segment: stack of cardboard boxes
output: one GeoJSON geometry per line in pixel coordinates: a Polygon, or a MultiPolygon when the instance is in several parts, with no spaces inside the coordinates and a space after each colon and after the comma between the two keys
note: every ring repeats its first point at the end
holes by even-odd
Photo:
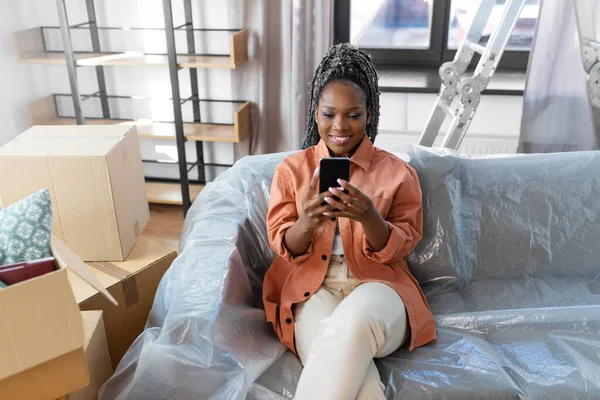
{"type": "Polygon", "coordinates": [[[53,210],[52,251],[58,269],[51,273],[10,286],[0,292],[0,399],[24,399],[51,400],[64,397],[70,400],[95,399],[98,388],[108,379],[129,347],[143,329],[160,280],[176,256],[176,252],[140,236],[149,219],[140,151],[135,126],[35,126],[0,148],[0,205],[4,208],[43,188],[50,190],[53,210]]]}

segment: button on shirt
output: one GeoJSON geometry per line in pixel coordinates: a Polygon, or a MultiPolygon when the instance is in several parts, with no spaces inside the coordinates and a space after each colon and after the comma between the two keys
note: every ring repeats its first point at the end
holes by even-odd
{"type": "Polygon", "coordinates": [[[424,296],[415,278],[410,274],[405,258],[414,248],[422,237],[422,196],[416,172],[405,162],[392,154],[374,147],[366,134],[351,159],[350,182],[373,200],[374,205],[387,223],[390,230],[388,242],[383,249],[376,251],[371,248],[361,224],[347,218],[339,218],[335,221],[329,220],[316,230],[305,254],[295,256],[288,251],[283,240],[285,233],[297,220],[302,211],[301,197],[306,191],[314,171],[318,166],[321,158],[330,156],[327,146],[321,141],[316,145],[287,157],[276,167],[271,187],[270,204],[267,220],[267,228],[270,245],[276,256],[264,279],[263,299],[267,321],[271,323],[282,343],[295,352],[293,305],[304,302],[309,298],[306,293],[315,293],[323,282],[328,268],[330,255],[340,246],[334,244],[337,227],[348,252],[343,252],[351,273],[359,282],[381,282],[393,288],[402,299],[405,305],[411,330],[410,350],[436,339],[434,319],[424,296]]]}

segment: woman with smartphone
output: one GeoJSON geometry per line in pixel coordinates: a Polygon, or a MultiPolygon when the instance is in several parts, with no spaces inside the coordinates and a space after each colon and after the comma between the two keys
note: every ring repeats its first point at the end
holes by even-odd
{"type": "Polygon", "coordinates": [[[265,276],[263,294],[266,316],[282,342],[300,357],[304,367],[296,392],[296,399],[369,399],[385,399],[384,387],[373,359],[387,356],[406,343],[410,350],[436,339],[434,320],[419,284],[409,271],[406,258],[422,237],[422,199],[417,175],[409,165],[395,156],[373,146],[378,129],[380,95],[375,67],[367,54],[347,44],[333,46],[317,68],[311,86],[311,101],[303,150],[284,159],[276,168],[272,184],[267,226],[270,243],[277,256],[265,276]],[[320,180],[332,181],[332,176],[345,177],[326,189],[320,190],[320,180]],[[321,159],[348,158],[349,162],[324,162],[320,173],[318,167],[321,159]]]}

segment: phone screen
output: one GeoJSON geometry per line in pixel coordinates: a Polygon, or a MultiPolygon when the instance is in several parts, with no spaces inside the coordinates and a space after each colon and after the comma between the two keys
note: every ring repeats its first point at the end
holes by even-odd
{"type": "MultiPolygon", "coordinates": [[[[342,179],[349,181],[350,177],[350,159],[346,157],[334,157],[332,158],[321,158],[320,163],[319,194],[326,191],[331,187],[335,188],[340,186],[337,180],[342,179]]],[[[335,195],[333,199],[340,200],[335,195]]]]}

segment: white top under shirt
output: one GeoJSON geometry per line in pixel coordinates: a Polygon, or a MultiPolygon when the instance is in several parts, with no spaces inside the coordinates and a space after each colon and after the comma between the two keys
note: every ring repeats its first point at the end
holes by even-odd
{"type": "Polygon", "coordinates": [[[341,235],[340,234],[339,225],[340,224],[336,225],[336,229],[331,254],[334,255],[342,255],[345,253],[344,252],[341,235]]]}

